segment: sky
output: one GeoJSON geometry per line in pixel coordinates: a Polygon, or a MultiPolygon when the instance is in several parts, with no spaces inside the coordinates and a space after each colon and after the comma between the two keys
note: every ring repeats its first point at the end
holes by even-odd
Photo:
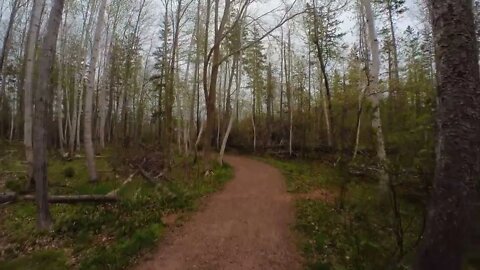
{"type": "MultiPolygon", "coordinates": [[[[284,13],[285,7],[285,2],[289,4],[295,0],[255,0],[248,10],[249,15],[253,18],[261,17],[258,26],[265,31],[276,25],[284,13]]],[[[158,38],[160,25],[163,14],[161,0],[152,0],[151,13],[155,22],[147,29],[143,29],[145,37],[144,52],[149,53],[152,44],[155,48],[158,38]]],[[[412,26],[418,30],[422,27],[417,27],[421,19],[420,10],[418,2],[424,0],[406,0],[407,11],[399,17],[396,23],[397,27],[397,34],[399,38],[408,26],[412,26]]],[[[355,15],[351,10],[343,13],[340,19],[342,22],[341,27],[341,31],[345,33],[344,39],[344,43],[350,45],[357,41],[357,33],[355,15]]],[[[305,40],[305,35],[303,27],[294,27],[302,22],[299,16],[295,21],[289,22],[292,26],[293,32],[292,41],[296,50],[301,53],[308,50],[305,40]]],[[[277,46],[278,42],[274,37],[267,37],[264,42],[268,54],[274,58],[279,54],[277,46]]],[[[0,37],[3,37],[4,32],[8,16],[5,11],[0,22],[0,37]]],[[[303,7],[303,3],[309,0],[296,0],[296,5],[292,12],[297,12],[303,7]]],[[[377,29],[381,28],[384,20],[377,18],[377,29]]],[[[280,37],[280,29],[272,34],[277,37],[280,37]]],[[[193,10],[196,5],[195,0],[192,4],[193,10]]],[[[354,1],[348,0],[335,0],[338,1],[354,1]]],[[[189,36],[184,39],[188,42],[189,36]]],[[[1,38],[0,45],[1,45],[3,38],[1,38]]]]}
{"type": "MultiPolygon", "coordinates": [[[[406,0],[407,11],[399,16],[396,22],[397,35],[400,37],[409,25],[418,31],[423,27],[419,24],[422,20],[422,16],[420,12],[419,2],[423,0],[406,0]]],[[[345,43],[350,45],[357,41],[357,36],[356,21],[354,11],[348,10],[342,14],[340,19],[342,22],[341,27],[341,31],[345,33],[344,40],[345,43]]],[[[266,13],[278,7],[284,6],[284,0],[260,0],[253,4],[249,11],[256,16],[266,13]]],[[[262,18],[262,27],[267,29],[275,24],[282,13],[277,11],[276,15],[272,15],[262,18]]],[[[297,36],[294,42],[300,47],[300,45],[306,43],[301,39],[304,39],[304,33],[301,31],[295,31],[294,35],[297,36]]],[[[384,21],[380,15],[376,23],[377,23],[376,28],[379,29],[383,27],[384,21]]],[[[303,5],[302,0],[298,0],[296,4],[299,8],[303,5]]],[[[277,31],[275,35],[279,35],[279,31],[277,31]]],[[[294,1],[290,0],[287,2],[291,3],[294,1]]],[[[299,23],[298,19],[294,24],[299,23]]]]}

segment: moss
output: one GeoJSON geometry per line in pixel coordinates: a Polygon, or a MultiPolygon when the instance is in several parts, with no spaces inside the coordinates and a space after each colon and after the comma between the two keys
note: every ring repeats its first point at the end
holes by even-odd
{"type": "Polygon", "coordinates": [[[21,269],[30,270],[43,270],[47,269],[52,270],[61,270],[68,269],[67,258],[64,252],[60,250],[48,250],[42,251],[35,252],[31,255],[19,258],[4,263],[0,262],[0,269],[9,270],[23,270],[21,269]]]}

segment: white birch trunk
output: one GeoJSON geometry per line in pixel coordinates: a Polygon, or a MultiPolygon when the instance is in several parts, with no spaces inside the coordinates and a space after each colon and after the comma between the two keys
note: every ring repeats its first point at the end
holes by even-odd
{"type": "Polygon", "coordinates": [[[202,121],[201,123],[200,130],[199,130],[195,144],[195,149],[197,149],[199,144],[205,128],[205,121],[202,121]]]}
{"type": "MultiPolygon", "coordinates": [[[[76,83],[75,83],[73,87],[74,94],[73,95],[73,105],[70,123],[69,128],[70,132],[69,133],[69,153],[72,157],[75,151],[75,142],[77,131],[77,118],[78,116],[77,111],[79,100],[79,93],[78,95],[79,90],[76,83]]],[[[74,81],[77,82],[77,80],[74,81]]]]}
{"type": "MultiPolygon", "coordinates": [[[[226,147],[231,131],[233,124],[234,117],[233,110],[230,114],[230,118],[229,121],[222,143],[218,159],[218,161],[222,166],[226,147]]],[[[241,83],[242,72],[241,74],[242,59],[240,56],[238,62],[237,66],[236,83],[235,105],[235,112],[238,108],[239,95],[240,91],[241,83]]]]}
{"type": "Polygon", "coordinates": [[[373,111],[372,114],[372,127],[376,135],[376,139],[377,157],[380,163],[379,175],[380,181],[379,185],[381,192],[388,190],[389,178],[386,168],[388,161],[385,149],[384,137],[383,137],[381,117],[380,106],[380,101],[381,95],[378,88],[379,79],[380,63],[379,43],[378,40],[375,25],[375,21],[370,0],[362,0],[362,5],[364,6],[365,14],[367,21],[368,38],[371,54],[370,69],[370,73],[368,77],[368,98],[372,106],[373,111]]]}
{"type": "Polygon", "coordinates": [[[33,144],[32,140],[33,118],[33,100],[32,89],[35,55],[35,50],[38,38],[38,34],[40,26],[40,22],[42,10],[45,0],[34,0],[31,15],[31,19],[28,31],[25,53],[24,88],[24,141],[26,158],[28,169],[28,176],[31,180],[33,176],[33,144]]]}
{"type": "Polygon", "coordinates": [[[88,170],[90,181],[97,181],[97,175],[95,163],[95,154],[92,136],[92,116],[93,98],[96,82],[95,77],[97,64],[99,56],[100,40],[101,34],[103,30],[106,4],[106,0],[102,0],[100,4],[92,48],[91,57],[88,74],[88,83],[85,97],[84,120],[84,144],[87,163],[88,170]]]}
{"type": "MultiPolygon", "coordinates": [[[[64,153],[64,140],[62,116],[63,116],[62,109],[63,92],[62,85],[60,82],[57,88],[57,104],[56,102],[57,108],[57,123],[58,127],[59,145],[62,156],[64,153]]],[[[60,71],[59,74],[63,74],[60,71]]],[[[62,75],[59,75],[60,79],[62,75]]]]}
{"type": "Polygon", "coordinates": [[[111,57],[110,42],[112,34],[108,33],[110,28],[108,26],[105,42],[105,48],[104,53],[105,51],[104,64],[104,79],[102,80],[102,84],[99,88],[98,99],[98,107],[99,117],[98,132],[100,148],[103,150],[105,147],[105,130],[107,110],[106,95],[107,89],[107,85],[106,81],[108,80],[108,76],[110,76],[109,72],[109,65],[111,57]]]}
{"type": "Polygon", "coordinates": [[[233,112],[230,116],[229,122],[224,136],[223,138],[221,147],[218,159],[219,164],[223,166],[223,162],[224,156],[225,151],[229,136],[230,135],[233,124],[234,117],[233,116],[233,112]]]}

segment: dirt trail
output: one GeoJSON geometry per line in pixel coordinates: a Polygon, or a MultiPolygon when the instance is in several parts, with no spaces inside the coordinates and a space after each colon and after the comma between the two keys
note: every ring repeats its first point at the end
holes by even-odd
{"type": "Polygon", "coordinates": [[[197,213],[181,228],[170,235],[153,255],[151,259],[142,263],[135,269],[142,270],[184,270],[203,269],[207,270],[226,269],[230,270],[265,269],[293,270],[301,268],[301,260],[298,254],[290,228],[294,218],[292,201],[287,193],[283,178],[278,170],[261,162],[242,157],[226,157],[227,162],[235,168],[235,178],[227,184],[224,190],[215,194],[209,199],[204,209],[197,213]]]}

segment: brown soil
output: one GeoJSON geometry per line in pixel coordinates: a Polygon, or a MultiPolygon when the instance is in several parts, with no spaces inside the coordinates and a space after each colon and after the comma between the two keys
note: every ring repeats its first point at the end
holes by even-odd
{"type": "Polygon", "coordinates": [[[290,226],[294,219],[294,212],[291,198],[287,193],[283,177],[279,171],[272,167],[261,162],[241,157],[226,157],[227,162],[235,168],[235,178],[226,185],[225,189],[209,198],[203,210],[195,214],[185,225],[168,236],[151,258],[139,265],[136,269],[141,270],[170,270],[177,269],[181,270],[200,269],[210,270],[219,269],[237,270],[256,269],[266,269],[293,270],[301,268],[301,259],[295,247],[295,242],[290,226]]]}

